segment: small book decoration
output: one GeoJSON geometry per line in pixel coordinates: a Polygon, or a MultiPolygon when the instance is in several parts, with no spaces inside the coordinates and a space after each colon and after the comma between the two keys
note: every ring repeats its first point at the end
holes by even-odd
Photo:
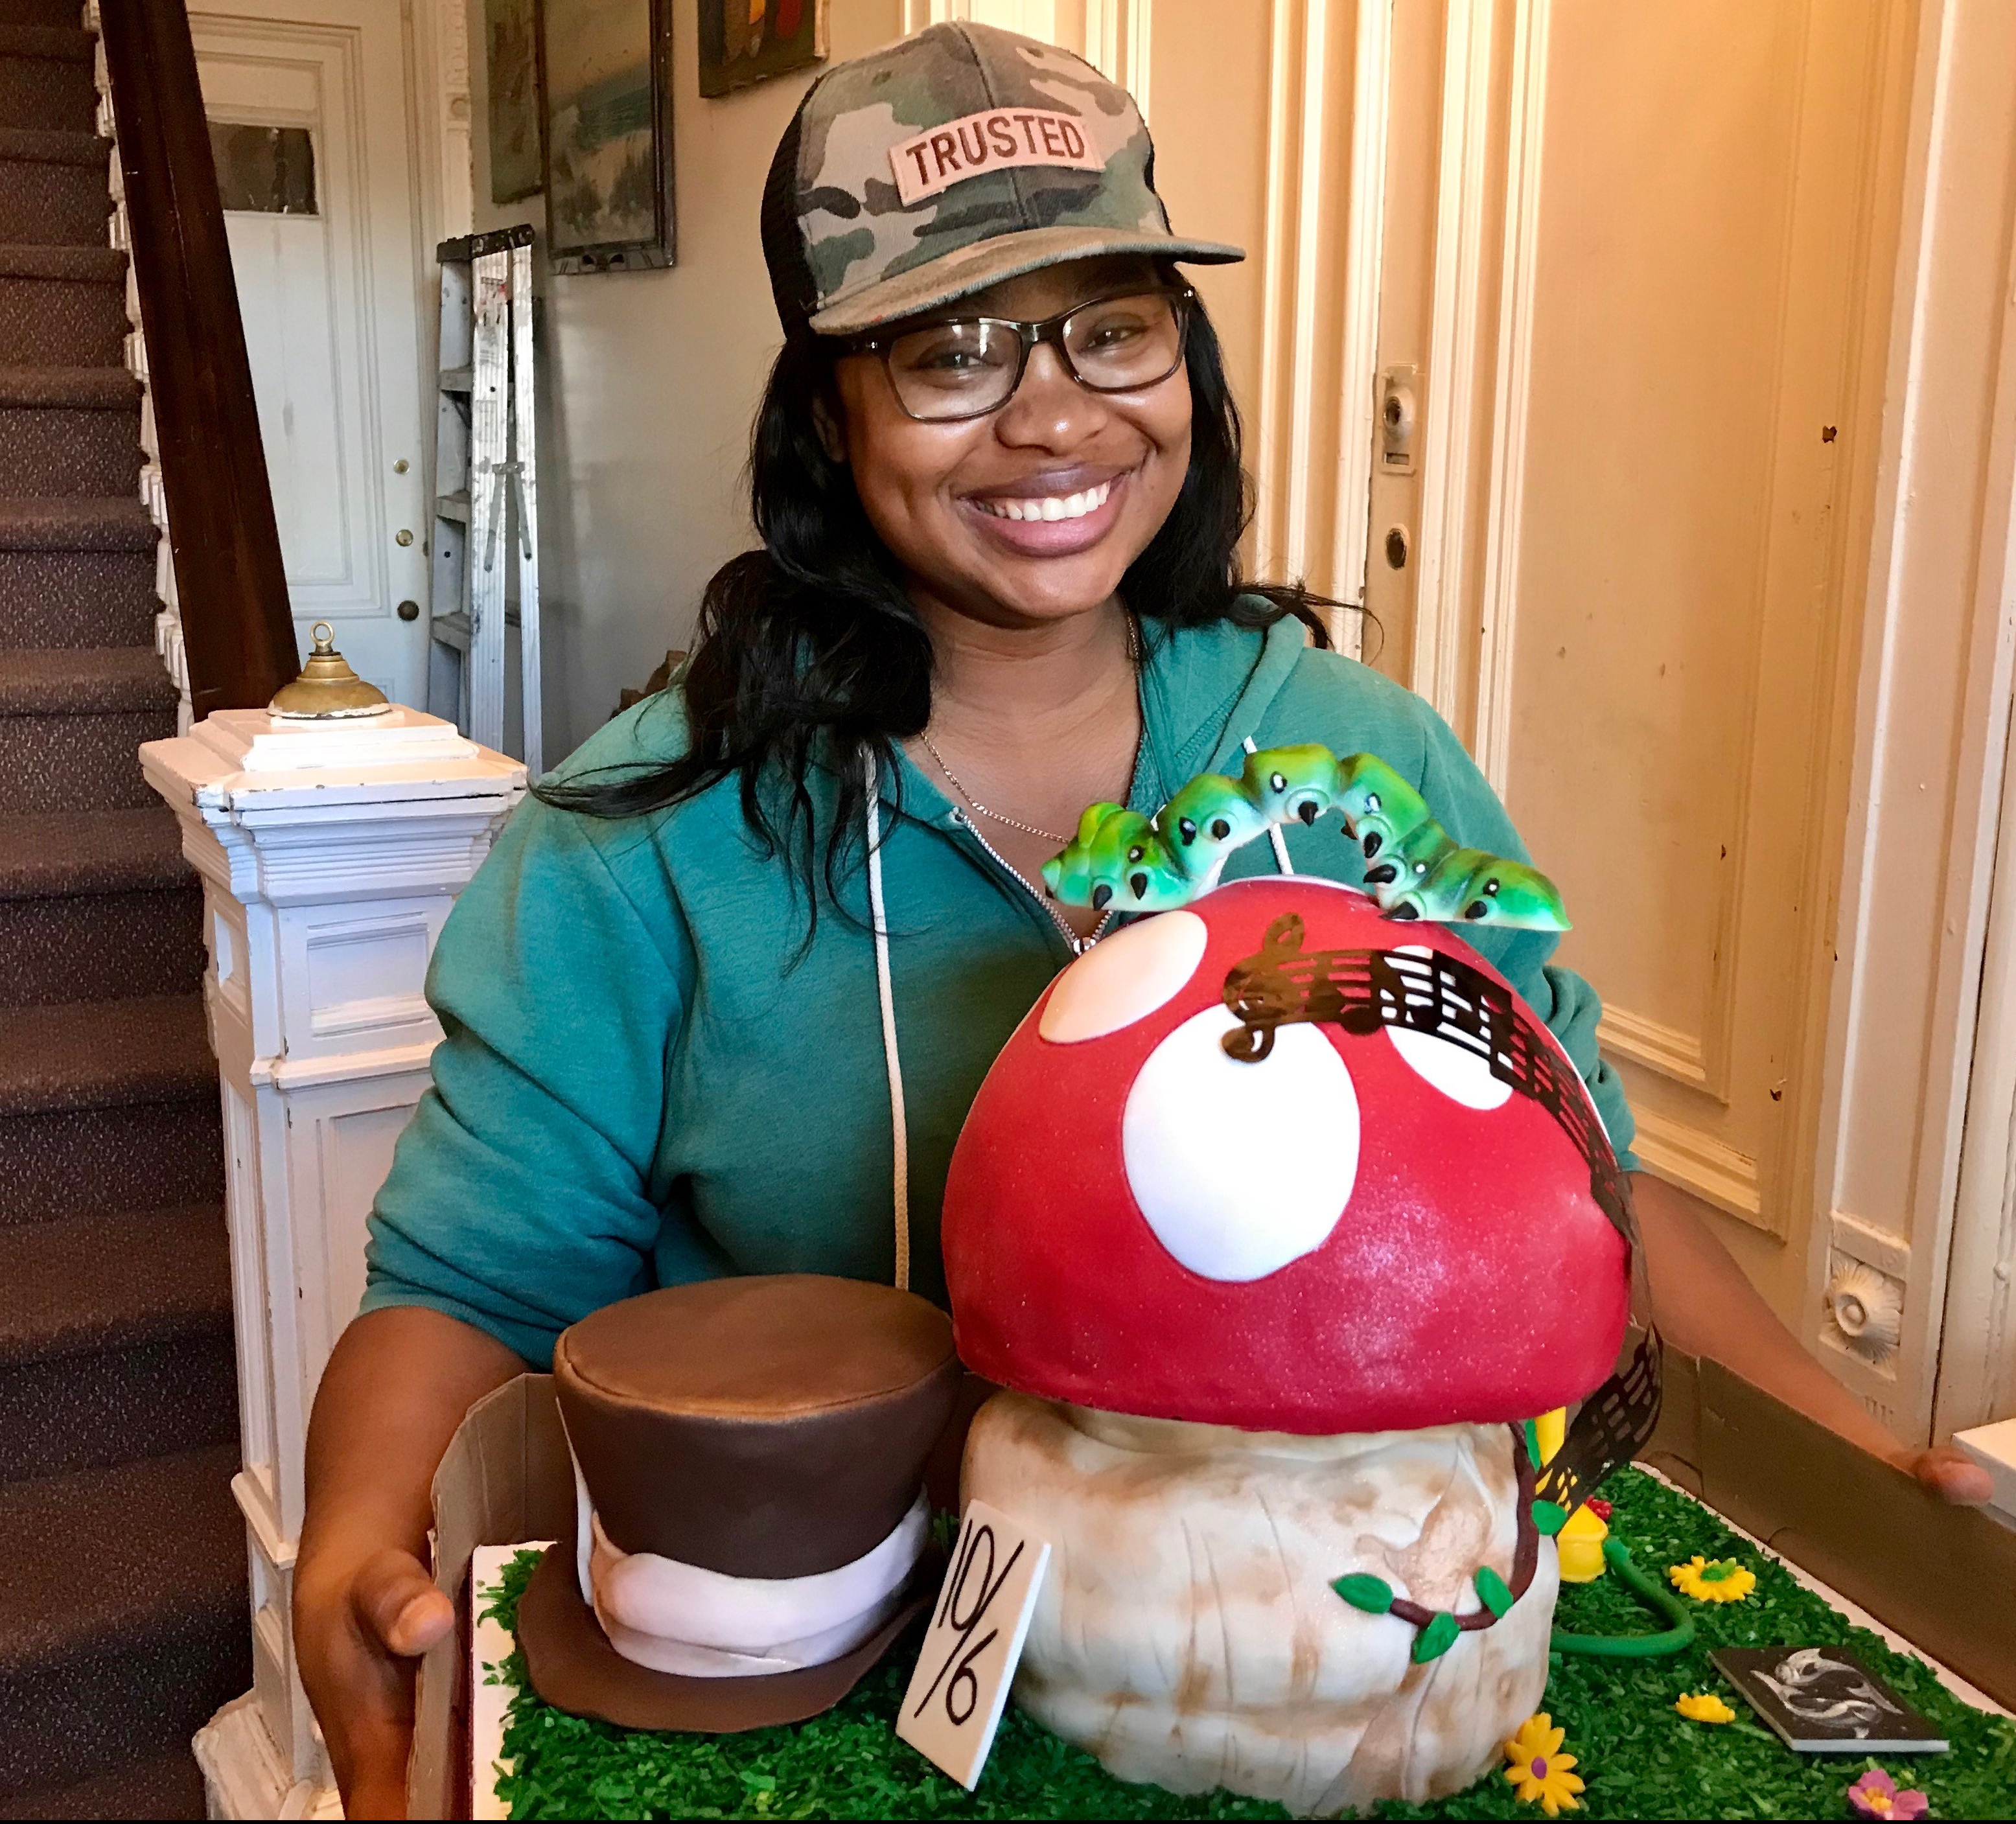
{"type": "Polygon", "coordinates": [[[1904,1703],[1851,1652],[1840,1646],[1780,1646],[1757,1649],[1719,1649],[1710,1654],[1712,1660],[1787,1747],[1801,1753],[1863,1754],[1878,1747],[1892,1753],[1944,1753],[1949,1745],[1936,1725],[1904,1703]]]}

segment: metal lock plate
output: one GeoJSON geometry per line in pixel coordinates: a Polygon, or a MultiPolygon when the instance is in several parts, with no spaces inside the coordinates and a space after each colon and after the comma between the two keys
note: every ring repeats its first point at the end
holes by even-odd
{"type": "Polygon", "coordinates": [[[1380,473],[1391,475],[1411,475],[1414,471],[1417,422],[1418,371],[1413,365],[1389,367],[1381,372],[1379,390],[1379,423],[1380,473]]]}

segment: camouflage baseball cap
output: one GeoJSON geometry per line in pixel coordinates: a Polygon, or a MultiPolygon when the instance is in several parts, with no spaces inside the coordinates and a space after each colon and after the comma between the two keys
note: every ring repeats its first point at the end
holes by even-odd
{"type": "Polygon", "coordinates": [[[1175,236],[1153,185],[1153,143],[1131,96],[1075,55],[996,27],[963,23],[936,25],[877,52],[830,67],[808,90],[773,158],[762,204],[763,244],[780,318],[826,335],[866,329],[966,296],[1003,279],[1066,261],[1105,254],[1134,254],[1214,264],[1243,259],[1240,248],[1175,236]]]}

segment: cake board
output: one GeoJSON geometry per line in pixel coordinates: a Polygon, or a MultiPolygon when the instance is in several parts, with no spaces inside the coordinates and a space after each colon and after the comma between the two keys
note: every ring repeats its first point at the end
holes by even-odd
{"type": "MultiPolygon", "coordinates": [[[[1789,1754],[1760,1728],[1706,1662],[1711,1647],[1792,1640],[1847,1644],[1913,1704],[1938,1718],[1953,1743],[1949,1754],[1885,1757],[1899,1783],[1927,1790],[1935,1815],[2016,1818],[2016,1724],[1971,1685],[1923,1657],[1837,1592],[1782,1560],[1654,1472],[1636,1469],[1617,1478],[1614,1529],[1654,1574],[1697,1553],[1736,1559],[1756,1572],[1756,1595],[1747,1602],[1695,1610],[1701,1639],[1678,1657],[1629,1662],[1557,1658],[1545,1700],[1587,1776],[1586,1815],[1649,1818],[1742,1815],[1839,1818],[1860,1757],[1820,1766],[1789,1754]],[[1671,1707],[1679,1694],[1718,1690],[1738,1709],[1736,1723],[1716,1727],[1686,1721],[1671,1707]]],[[[916,1650],[908,1642],[837,1711],[799,1729],[730,1738],[633,1736],[553,1713],[521,1688],[507,1618],[532,1560],[531,1546],[485,1546],[475,1554],[470,1657],[474,1816],[547,1815],[946,1816],[1277,1817],[1278,1808],[1218,1793],[1185,1797],[1121,1783],[1011,1710],[976,1793],[967,1794],[897,1740],[889,1724],[916,1650]]],[[[1611,1580],[1565,1590],[1558,1623],[1577,1632],[1646,1632],[1651,1625],[1611,1580]]],[[[1393,1816],[1538,1816],[1495,1775],[1440,1805],[1386,1808],[1393,1816]]]]}

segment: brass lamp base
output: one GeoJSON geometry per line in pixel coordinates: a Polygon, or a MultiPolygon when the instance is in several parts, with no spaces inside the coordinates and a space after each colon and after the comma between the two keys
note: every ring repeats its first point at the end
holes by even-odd
{"type": "Polygon", "coordinates": [[[333,645],[333,629],[324,621],[312,626],[313,650],[297,679],[281,689],[270,701],[268,711],[275,717],[293,721],[356,719],[383,716],[394,707],[380,689],[360,678],[333,645]]]}

